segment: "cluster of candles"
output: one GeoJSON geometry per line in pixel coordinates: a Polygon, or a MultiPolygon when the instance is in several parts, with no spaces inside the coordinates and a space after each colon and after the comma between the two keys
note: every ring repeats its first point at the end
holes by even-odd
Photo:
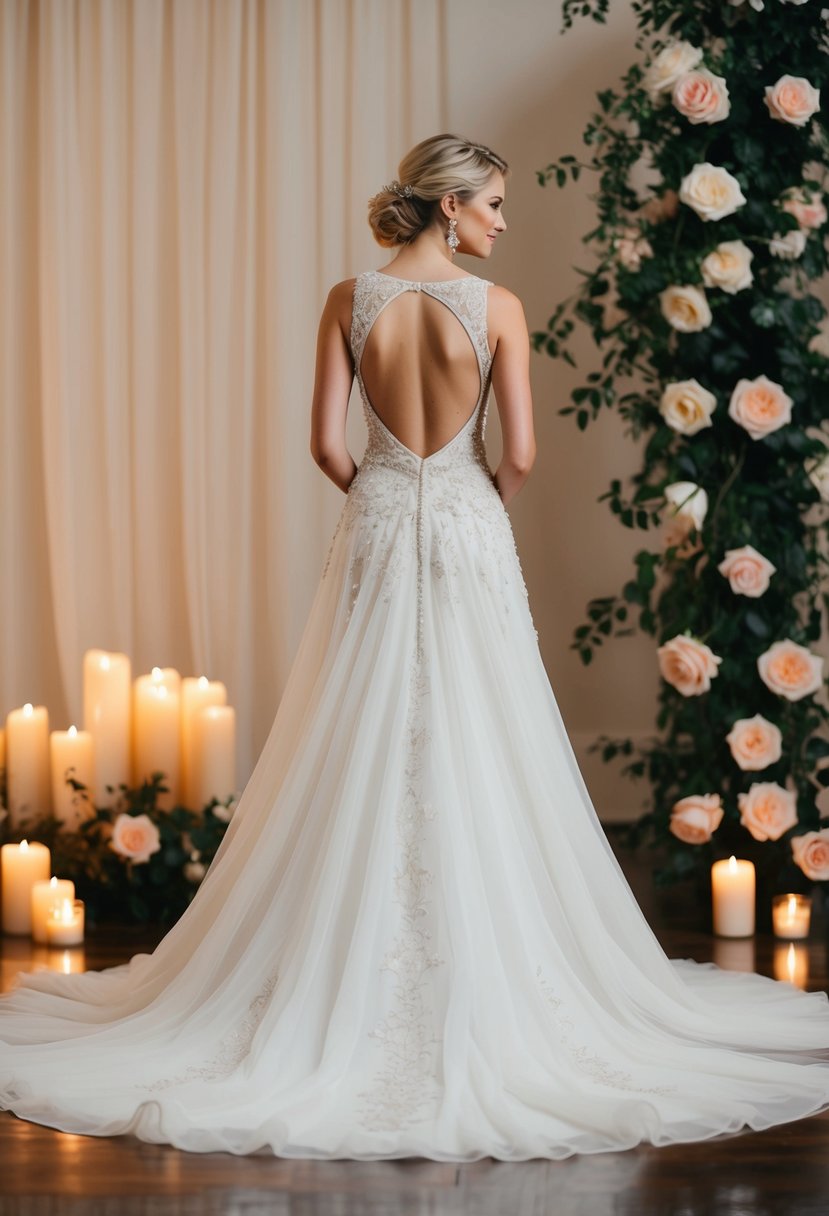
{"type": "Polygon", "coordinates": [[[157,668],[132,680],[130,659],[123,654],[90,649],[83,658],[84,728],[50,732],[47,708],[28,704],[7,714],[5,731],[0,730],[0,766],[6,766],[9,821],[12,829],[22,826],[26,819],[51,812],[67,827],[75,827],[86,811],[66,777],[67,771],[88,789],[93,806],[111,806],[121,784],[138,786],[155,772],[163,772],[168,791],[159,797],[158,806],[165,810],[179,804],[198,811],[215,798],[222,802],[236,791],[235,738],[235,710],[228,705],[225,684],[202,677],[182,678],[174,668],[157,668]]]}
{"type": "Polygon", "coordinates": [[[24,841],[19,844],[5,844],[0,851],[0,876],[2,888],[2,924],[4,933],[18,935],[30,934],[35,942],[62,947],[78,945],[84,940],[84,903],[75,899],[74,882],[49,876],[51,859],[49,847],[41,843],[24,841]]]}
{"type": "MultiPolygon", "coordinates": [[[[711,872],[714,934],[719,938],[750,938],[755,932],[755,868],[752,862],[731,857],[713,863],[711,872]]],[[[801,987],[805,986],[808,976],[808,955],[806,949],[794,944],[809,937],[812,901],[809,896],[797,893],[784,893],[772,897],[772,927],[774,936],[789,941],[788,947],[781,945],[775,948],[774,963],[775,978],[787,980],[801,987]]],[[[753,971],[753,965],[744,969],[753,971]]]]}

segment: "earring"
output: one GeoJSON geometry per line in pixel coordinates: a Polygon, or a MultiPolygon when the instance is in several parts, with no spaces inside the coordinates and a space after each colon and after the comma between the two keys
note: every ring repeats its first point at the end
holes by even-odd
{"type": "Polygon", "coordinates": [[[457,221],[454,217],[449,220],[449,228],[446,236],[446,240],[450,248],[451,254],[453,257],[460,242],[456,234],[457,221]]]}

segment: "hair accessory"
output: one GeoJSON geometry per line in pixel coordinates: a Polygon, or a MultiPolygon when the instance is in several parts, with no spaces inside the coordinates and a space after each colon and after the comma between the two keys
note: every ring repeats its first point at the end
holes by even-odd
{"type": "Polygon", "coordinates": [[[451,255],[454,256],[457,248],[460,243],[459,239],[456,234],[457,219],[453,217],[449,221],[449,227],[446,235],[446,239],[451,251],[451,255]]]}
{"type": "Polygon", "coordinates": [[[411,184],[400,185],[402,184],[395,179],[385,188],[401,197],[408,198],[412,197],[414,191],[411,184]]]}

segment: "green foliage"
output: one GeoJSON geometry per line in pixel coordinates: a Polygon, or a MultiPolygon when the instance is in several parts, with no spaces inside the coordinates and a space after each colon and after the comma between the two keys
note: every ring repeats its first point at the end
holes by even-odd
{"type": "MultiPolygon", "coordinates": [[[[583,431],[609,409],[623,418],[627,437],[641,442],[642,464],[627,488],[616,478],[600,497],[624,527],[651,534],[666,522],[666,486],[685,480],[705,489],[709,506],[700,527],[678,541],[660,539],[635,555],[635,571],[618,594],[593,598],[571,644],[587,665],[606,640],[643,630],[659,644],[686,634],[708,645],[722,661],[707,693],[687,697],[662,680],[654,736],[643,743],[602,737],[595,746],[607,763],[624,757],[623,775],[650,783],[652,809],[630,830],[630,843],[668,846],[668,861],[655,875],[661,885],[704,873],[714,858],[736,852],[755,861],[763,881],[791,886],[806,880],[792,864],[791,836],[822,827],[814,796],[828,784],[829,712],[815,695],[792,702],[773,693],[759,678],[757,660],[775,641],[788,639],[809,648],[822,637],[829,607],[825,586],[825,504],[808,475],[829,447],[829,360],[812,345],[827,311],[810,287],[828,271],[827,224],[808,230],[802,255],[794,260],[775,255],[772,240],[798,228],[798,220],[779,205],[784,191],[801,186],[823,199],[829,165],[829,128],[824,108],[800,126],[771,118],[764,91],[786,73],[820,85],[829,69],[829,28],[818,2],[796,5],[767,0],[763,9],[704,0],[634,0],[639,47],[648,62],[629,67],[618,87],[602,90],[583,134],[586,156],[563,155],[538,172],[539,184],[562,187],[594,173],[596,224],[582,239],[595,259],[572,295],[557,305],[545,330],[531,334],[534,349],[578,367],[568,343],[579,326],[586,326],[600,354],[600,367],[589,370],[560,411],[583,431]],[[649,88],[648,64],[672,40],[684,40],[704,52],[699,66],[726,80],[731,111],[720,121],[691,124],[665,94],[649,88]],[[762,376],[781,385],[792,401],[791,422],[756,440],[727,413],[736,381],[762,376]],[[737,796],[758,781],[775,782],[797,793],[798,824],[777,841],[757,842],[741,823],[737,796]],[[704,220],[678,197],[684,178],[703,161],[724,168],[739,182],[746,204],[718,220],[704,220]],[[758,773],[739,768],[725,739],[736,720],[757,714],[781,728],[782,759],[758,773]],[[717,399],[710,425],[688,435],[668,425],[659,409],[667,384],[694,378],[717,399]],[[682,796],[719,793],[724,817],[709,843],[690,846],[669,831],[671,807],[682,796]],[[702,260],[722,242],[740,240],[753,252],[751,285],[731,293],[703,283],[702,260]],[[727,550],[751,544],[776,567],[768,589],[759,597],[735,594],[718,567],[727,550]],[[675,284],[702,288],[711,312],[710,324],[688,333],[674,328],[662,313],[659,294],[675,284]],[[620,256],[623,237],[644,242],[641,260],[620,256]],[[640,195],[643,166],[655,183],[640,195]]],[[[579,15],[604,23],[609,0],[563,0],[563,30],[579,15]]]]}

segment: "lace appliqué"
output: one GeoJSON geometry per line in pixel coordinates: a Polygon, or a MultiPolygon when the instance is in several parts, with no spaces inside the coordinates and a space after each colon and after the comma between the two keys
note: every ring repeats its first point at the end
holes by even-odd
{"type": "Polygon", "coordinates": [[[241,1022],[226,1036],[221,1040],[217,1053],[206,1063],[192,1064],[173,1077],[160,1079],[139,1088],[150,1090],[160,1090],[192,1080],[209,1080],[220,1079],[230,1075],[243,1061],[249,1053],[254,1035],[261,1021],[278,980],[278,973],[269,977],[261,990],[251,1002],[241,1022]]]}
{"type": "Polygon", "coordinates": [[[565,1047],[578,1067],[587,1073],[596,1081],[615,1089],[620,1089],[642,1093],[665,1094],[676,1092],[677,1087],[673,1085],[667,1086],[644,1087],[636,1084],[631,1074],[623,1070],[614,1068],[610,1063],[583,1045],[575,1043],[571,1037],[575,1028],[573,1020],[560,1012],[563,999],[556,995],[554,988],[543,975],[542,968],[538,965],[536,973],[540,988],[553,1011],[560,1033],[560,1041],[565,1047]]]}
{"type": "Polygon", "coordinates": [[[437,816],[434,807],[422,798],[423,757],[429,734],[422,705],[427,692],[427,676],[418,662],[413,669],[413,681],[408,720],[408,760],[405,774],[406,788],[396,817],[400,860],[394,876],[395,900],[402,907],[398,931],[380,966],[395,976],[390,1012],[376,1023],[369,1035],[382,1046],[382,1062],[368,1087],[358,1093],[364,1126],[377,1130],[398,1130],[430,1116],[442,1092],[436,1076],[435,1048],[442,1040],[434,1032],[434,1015],[431,1005],[429,971],[445,962],[432,947],[430,931],[425,927],[433,874],[423,865],[422,840],[426,824],[437,816]]]}

